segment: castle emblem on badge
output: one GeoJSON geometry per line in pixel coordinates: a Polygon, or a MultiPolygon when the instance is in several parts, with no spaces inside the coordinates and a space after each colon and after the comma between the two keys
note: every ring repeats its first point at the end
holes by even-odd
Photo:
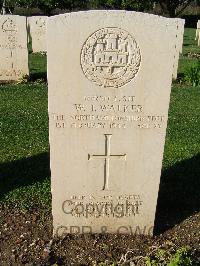
{"type": "Polygon", "coordinates": [[[139,47],[135,40],[127,31],[117,28],[104,28],[97,31],[90,36],[86,41],[83,46],[81,53],[81,64],[83,72],[87,78],[95,83],[100,86],[105,87],[110,87],[117,88],[122,86],[131,81],[135,77],[138,72],[140,66],[141,60],[141,56],[139,47]]]}

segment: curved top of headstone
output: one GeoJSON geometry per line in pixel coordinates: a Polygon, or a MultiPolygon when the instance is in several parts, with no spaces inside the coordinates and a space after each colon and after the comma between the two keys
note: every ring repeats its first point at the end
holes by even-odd
{"type": "Polygon", "coordinates": [[[110,16],[115,17],[119,19],[121,16],[121,18],[126,17],[126,19],[133,18],[133,17],[136,19],[144,19],[144,23],[145,21],[145,19],[150,20],[155,22],[157,21],[165,23],[167,22],[169,23],[173,23],[180,20],[184,21],[183,19],[177,18],[169,18],[161,16],[148,13],[134,11],[118,10],[89,10],[87,11],[83,11],[73,12],[56,15],[49,17],[49,20],[57,20],[58,18],[62,19],[62,17],[69,18],[73,18],[77,17],[84,16],[96,17],[98,13],[98,17],[104,16],[105,17],[107,16],[109,20],[110,18],[110,16]]]}

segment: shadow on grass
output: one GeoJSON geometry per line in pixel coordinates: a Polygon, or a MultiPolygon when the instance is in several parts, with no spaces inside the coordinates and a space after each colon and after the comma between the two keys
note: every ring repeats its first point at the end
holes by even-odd
{"type": "Polygon", "coordinates": [[[47,80],[47,72],[37,72],[33,73],[30,73],[29,80],[30,82],[34,82],[38,80],[42,80],[46,82],[47,80]]]}
{"type": "Polygon", "coordinates": [[[177,83],[184,82],[185,78],[185,74],[181,72],[179,73],[177,73],[177,78],[174,80],[172,81],[177,84],[177,83]]]}
{"type": "Polygon", "coordinates": [[[200,154],[195,156],[190,159],[182,161],[167,169],[162,172],[159,192],[155,223],[155,234],[159,234],[171,228],[185,219],[196,212],[200,210],[200,154]]]}
{"type": "Polygon", "coordinates": [[[46,177],[50,177],[50,169],[49,154],[47,153],[44,153],[28,158],[12,162],[1,164],[0,165],[0,199],[2,199],[8,192],[20,187],[22,187],[33,184],[36,182],[44,180],[46,177]]]}
{"type": "MultiPolygon", "coordinates": [[[[200,154],[190,159],[180,162],[162,172],[160,187],[159,192],[155,223],[155,234],[160,234],[176,225],[200,209],[200,199],[199,195],[200,191],[200,154]]],[[[32,157],[9,163],[1,164],[0,167],[0,199],[2,199],[8,192],[20,187],[24,187],[35,183],[36,182],[41,181],[50,176],[49,155],[48,153],[44,153],[32,157]]]]}

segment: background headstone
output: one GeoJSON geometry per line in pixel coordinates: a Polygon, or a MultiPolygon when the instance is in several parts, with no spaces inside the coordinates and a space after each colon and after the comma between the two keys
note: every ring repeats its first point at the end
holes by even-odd
{"type": "Polygon", "coordinates": [[[196,35],[196,39],[198,43],[198,46],[200,46],[200,20],[198,20],[197,25],[196,35]]]}
{"type": "Polygon", "coordinates": [[[174,62],[173,73],[173,79],[176,79],[177,77],[178,67],[179,61],[179,57],[182,52],[183,41],[184,31],[185,20],[181,19],[176,19],[177,25],[177,39],[176,37],[177,43],[175,45],[174,62]]]}
{"type": "Polygon", "coordinates": [[[44,16],[37,16],[33,17],[28,17],[29,38],[29,41],[32,41],[32,49],[33,53],[42,52],[46,52],[46,21],[48,17],[44,16]]]}
{"type": "Polygon", "coordinates": [[[197,25],[196,33],[195,38],[195,40],[198,40],[199,36],[200,28],[200,20],[198,20],[197,25]]]}
{"type": "Polygon", "coordinates": [[[13,15],[1,15],[0,18],[0,63],[1,61],[0,68],[0,82],[14,81],[18,80],[24,76],[29,74],[28,63],[27,35],[26,17],[19,16],[13,15]]]}
{"type": "Polygon", "coordinates": [[[54,233],[60,235],[64,233],[102,233],[106,232],[115,233],[131,233],[152,234],[154,223],[167,123],[174,59],[174,49],[177,42],[177,20],[142,13],[119,11],[89,11],[61,15],[49,18],[47,29],[49,104],[50,142],[54,233]]]}
{"type": "Polygon", "coordinates": [[[178,31],[179,33],[179,37],[180,43],[179,41],[180,52],[182,55],[183,46],[184,36],[185,24],[185,20],[181,19],[178,19],[178,26],[180,30],[178,31]]]}

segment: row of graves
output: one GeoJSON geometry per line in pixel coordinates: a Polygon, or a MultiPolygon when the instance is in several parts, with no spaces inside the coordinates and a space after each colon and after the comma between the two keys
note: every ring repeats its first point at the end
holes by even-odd
{"type": "MultiPolygon", "coordinates": [[[[85,11],[54,16],[47,19],[46,43],[43,47],[47,47],[48,71],[48,92],[49,134],[51,167],[52,208],[54,224],[54,235],[61,235],[67,233],[129,233],[138,229],[144,234],[152,234],[153,232],[164,148],[172,79],[176,77],[177,73],[179,55],[182,50],[184,26],[184,20],[166,18],[150,14],[127,11],[85,11]]],[[[0,75],[1,81],[16,80],[28,73],[27,26],[27,18],[18,16],[0,16],[0,43],[1,64],[0,75]]],[[[42,21],[31,17],[29,23],[34,52],[38,51],[40,28],[44,25],[42,21]],[[38,26],[32,28],[31,23],[38,26]]]]}
{"type": "Polygon", "coordinates": [[[1,15],[0,18],[0,57],[1,61],[0,70],[0,83],[3,83],[13,81],[17,81],[29,75],[28,49],[28,44],[30,44],[33,53],[42,52],[46,52],[46,23],[47,17],[33,17],[27,18],[22,16],[10,15],[1,15]]]}
{"type": "MultiPolygon", "coordinates": [[[[28,18],[20,16],[10,15],[4,15],[0,17],[1,28],[0,31],[0,53],[2,65],[0,71],[0,83],[11,81],[17,81],[25,76],[29,75],[28,58],[28,43],[31,44],[31,48],[33,53],[43,52],[47,52],[46,27],[47,17],[43,16],[28,17],[28,18]]],[[[177,78],[177,74],[179,55],[182,51],[183,38],[184,26],[184,21],[180,19],[176,19],[177,27],[177,44],[175,45],[173,78],[176,79],[177,78]]]]}

